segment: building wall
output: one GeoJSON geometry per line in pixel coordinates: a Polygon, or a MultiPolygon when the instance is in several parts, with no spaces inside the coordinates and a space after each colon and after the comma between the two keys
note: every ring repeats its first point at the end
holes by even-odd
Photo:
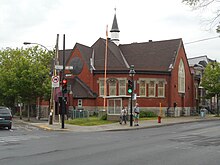
{"type": "Polygon", "coordinates": [[[170,90],[169,94],[171,95],[170,103],[171,107],[173,107],[175,102],[177,103],[177,107],[181,108],[182,110],[182,107],[194,107],[194,84],[193,75],[191,74],[187,59],[183,47],[181,47],[178,54],[176,58],[175,64],[171,74],[171,77],[170,82],[171,80],[170,86],[170,90]],[[185,94],[183,95],[178,92],[178,70],[181,58],[183,60],[185,71],[185,94]]]}
{"type": "MultiPolygon", "coordinates": [[[[163,114],[165,114],[168,107],[170,107],[173,111],[173,106],[175,101],[177,103],[178,111],[182,111],[182,107],[185,107],[185,114],[189,114],[190,108],[194,106],[193,102],[194,98],[194,85],[193,78],[191,74],[183,46],[182,48],[181,46],[176,57],[175,63],[172,70],[171,75],[148,75],[135,73],[134,79],[137,83],[136,84],[136,90],[133,92],[137,94],[137,101],[140,105],[141,109],[150,111],[151,110],[157,112],[161,103],[163,110],[163,114]],[[143,79],[164,79],[166,83],[165,84],[165,96],[161,98],[157,97],[140,97],[139,90],[139,83],[140,78],[143,79]],[[186,84],[185,89],[185,93],[186,94],[182,95],[178,93],[178,69],[181,58],[183,60],[185,71],[185,80],[186,84]]],[[[83,108],[93,110],[99,110],[104,109],[103,107],[104,101],[103,97],[99,97],[99,85],[98,81],[100,78],[104,79],[104,74],[93,74],[90,70],[88,64],[86,64],[82,56],[77,48],[75,48],[72,54],[70,59],[77,56],[81,59],[84,63],[82,72],[77,76],[91,88],[94,92],[98,94],[97,99],[83,99],[83,108]]],[[[129,74],[107,74],[107,78],[123,78],[130,79],[129,74]]],[[[130,95],[126,93],[126,96],[122,97],[123,104],[129,104],[129,97],[130,95]]],[[[77,99],[73,99],[71,106],[77,106],[77,99]]],[[[107,93],[109,93],[107,85],[107,93]]],[[[179,113],[176,115],[179,116],[179,113]]],[[[128,71],[129,73],[129,68],[128,71]]],[[[126,86],[127,88],[127,83],[126,86]]]]}

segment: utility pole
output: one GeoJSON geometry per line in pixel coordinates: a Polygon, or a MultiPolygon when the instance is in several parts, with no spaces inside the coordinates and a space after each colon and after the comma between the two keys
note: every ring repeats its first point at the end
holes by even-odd
{"type": "MultiPolygon", "coordinates": [[[[61,128],[64,129],[64,124],[65,114],[66,104],[65,97],[65,93],[63,89],[62,90],[62,110],[61,114],[62,126],[61,128]]],[[[63,67],[62,80],[62,84],[63,82],[63,81],[65,78],[65,33],[63,36],[63,67]]],[[[61,85],[63,86],[63,84],[61,85]]]]}
{"type": "MultiPolygon", "coordinates": [[[[50,111],[49,120],[49,124],[51,124],[52,126],[55,116],[55,108],[54,110],[55,104],[54,97],[55,89],[53,86],[51,90],[50,106],[50,111]]],[[[59,34],[57,34],[57,38],[55,48],[53,63],[53,76],[56,76],[57,75],[55,67],[56,63],[57,65],[58,55],[58,46],[59,38],[59,34]]]]}

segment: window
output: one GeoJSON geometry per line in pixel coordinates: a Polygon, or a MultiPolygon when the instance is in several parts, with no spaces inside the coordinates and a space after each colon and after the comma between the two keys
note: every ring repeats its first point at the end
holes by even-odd
{"type": "Polygon", "coordinates": [[[148,89],[148,93],[149,97],[155,97],[155,82],[154,81],[150,81],[149,84],[148,89]]]}
{"type": "Polygon", "coordinates": [[[146,96],[146,82],[143,80],[141,80],[139,86],[139,92],[140,96],[144,96],[142,97],[146,96]]]}
{"type": "Polygon", "coordinates": [[[122,100],[120,99],[109,99],[108,102],[108,114],[118,114],[116,115],[120,114],[122,106],[122,100]]]}
{"type": "Polygon", "coordinates": [[[181,58],[179,66],[178,70],[179,68],[178,73],[178,92],[181,93],[185,93],[185,71],[184,64],[181,58]]]}
{"type": "Polygon", "coordinates": [[[164,96],[165,92],[164,83],[163,81],[159,81],[158,84],[158,97],[164,97],[165,95],[164,96]]]}
{"type": "Polygon", "coordinates": [[[99,80],[99,92],[100,96],[104,96],[104,80],[99,80]]]}
{"type": "Polygon", "coordinates": [[[126,80],[119,80],[119,95],[126,95],[126,80]]]}
{"type": "Polygon", "coordinates": [[[78,107],[82,107],[82,99],[78,99],[78,107]]]}
{"type": "Polygon", "coordinates": [[[109,95],[112,96],[116,96],[116,81],[114,80],[110,80],[109,83],[109,95]]]}

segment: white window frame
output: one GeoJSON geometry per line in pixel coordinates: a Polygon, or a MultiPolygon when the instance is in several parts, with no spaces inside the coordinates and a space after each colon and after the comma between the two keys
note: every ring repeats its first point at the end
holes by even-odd
{"type": "Polygon", "coordinates": [[[181,59],[179,64],[178,73],[178,92],[181,93],[185,93],[185,70],[183,60],[181,59]]]}
{"type": "Polygon", "coordinates": [[[99,80],[99,94],[100,96],[104,96],[104,80],[99,80]]]}
{"type": "Polygon", "coordinates": [[[78,107],[82,107],[83,106],[83,102],[82,99],[78,99],[78,105],[77,103],[78,107]]]}
{"type": "Polygon", "coordinates": [[[141,80],[139,81],[139,94],[141,97],[146,97],[146,81],[145,80],[141,80]],[[144,85],[142,86],[142,85],[144,85]],[[142,84],[143,83],[143,84],[142,84]],[[143,91],[143,92],[142,92],[143,91]]]}
{"type": "Polygon", "coordinates": [[[118,89],[119,92],[120,97],[121,96],[125,96],[126,94],[126,79],[120,79],[118,80],[119,84],[119,91],[118,89]],[[125,92],[122,92],[123,91],[125,92]]]}
{"type": "Polygon", "coordinates": [[[158,86],[157,84],[158,89],[158,97],[165,97],[165,85],[164,81],[158,81],[158,86]],[[162,90],[162,95],[159,95],[160,92],[159,91],[162,90]],[[160,83],[162,83],[162,86],[159,86],[160,83]]]}
{"type": "Polygon", "coordinates": [[[155,97],[155,93],[156,85],[155,81],[152,81],[153,80],[149,81],[148,88],[148,97],[155,97]],[[153,95],[150,95],[150,90],[153,90],[153,95]],[[153,82],[154,86],[153,87],[149,86],[151,85],[151,82],[153,82]]]}
{"type": "Polygon", "coordinates": [[[116,89],[117,86],[117,82],[115,81],[109,81],[108,85],[109,83],[109,96],[116,96],[117,92],[117,89],[116,91],[117,88],[116,89]]]}

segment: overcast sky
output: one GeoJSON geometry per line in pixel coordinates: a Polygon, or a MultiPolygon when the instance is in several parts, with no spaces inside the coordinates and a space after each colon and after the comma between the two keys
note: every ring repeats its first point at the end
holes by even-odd
{"type": "Polygon", "coordinates": [[[56,36],[60,33],[59,44],[59,48],[62,49],[63,34],[66,34],[66,48],[73,49],[75,42],[90,46],[100,37],[105,38],[106,25],[108,25],[110,31],[115,13],[114,8],[117,8],[116,12],[120,34],[120,44],[126,44],[136,42],[147,42],[149,39],[155,41],[182,38],[184,43],[187,43],[199,40],[217,37],[217,38],[189,44],[185,44],[186,53],[188,58],[205,55],[214,60],[220,61],[220,47],[218,43],[220,43],[220,39],[214,28],[210,30],[205,20],[212,15],[211,9],[203,11],[192,11],[190,7],[181,3],[182,0],[115,0],[0,0],[0,48],[5,48],[9,47],[14,48],[27,47],[21,44],[25,41],[40,43],[49,49],[53,48],[56,42],[56,36]]]}

